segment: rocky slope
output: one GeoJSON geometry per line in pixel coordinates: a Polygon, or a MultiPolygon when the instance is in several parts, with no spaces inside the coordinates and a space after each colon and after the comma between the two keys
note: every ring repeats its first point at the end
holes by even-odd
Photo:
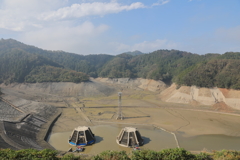
{"type": "MultiPolygon", "coordinates": [[[[199,88],[195,86],[182,86],[178,89],[175,83],[168,87],[166,84],[161,81],[150,80],[146,79],[138,78],[134,79],[124,78],[117,78],[113,79],[105,78],[90,79],[92,80],[89,82],[85,82],[77,84],[75,83],[62,82],[56,83],[51,83],[13,84],[6,86],[2,84],[1,86],[3,89],[7,88],[11,90],[17,90],[20,94],[20,92],[24,92],[26,94],[34,94],[39,97],[44,99],[48,94],[50,99],[51,95],[53,100],[56,95],[58,100],[62,97],[103,97],[112,95],[124,89],[134,90],[149,91],[153,92],[154,94],[158,94],[158,99],[162,101],[168,102],[189,104],[194,105],[208,105],[212,106],[218,104],[219,104],[236,109],[240,109],[240,91],[236,90],[217,88],[199,88]]],[[[25,94],[21,94],[22,96],[25,94]]]]}
{"type": "Polygon", "coordinates": [[[177,88],[176,84],[173,84],[165,90],[159,94],[159,96],[163,101],[177,103],[186,103],[204,105],[214,105],[220,103],[225,103],[226,105],[231,107],[235,109],[240,109],[240,91],[238,90],[227,89],[217,88],[199,88],[195,86],[190,86],[192,87],[187,86],[183,86],[178,89],[177,88]]]}
{"type": "Polygon", "coordinates": [[[97,81],[110,85],[119,86],[117,87],[133,89],[146,90],[154,92],[161,92],[167,88],[166,84],[165,83],[161,81],[157,81],[149,79],[135,78],[137,79],[123,78],[115,78],[111,79],[107,78],[96,78],[95,81],[97,81]]]}

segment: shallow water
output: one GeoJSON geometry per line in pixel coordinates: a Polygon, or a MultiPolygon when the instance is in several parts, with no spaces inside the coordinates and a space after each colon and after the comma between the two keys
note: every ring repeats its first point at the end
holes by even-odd
{"type": "MultiPolygon", "coordinates": [[[[235,137],[223,135],[205,135],[190,137],[185,137],[180,134],[177,134],[178,141],[181,148],[185,148],[187,150],[195,151],[208,150],[208,151],[225,149],[230,150],[240,150],[240,137],[235,137]]],[[[120,146],[116,143],[116,139],[121,129],[126,126],[119,125],[115,126],[107,125],[99,125],[90,127],[92,131],[95,135],[96,143],[90,146],[85,146],[85,150],[84,153],[97,154],[103,151],[108,150],[114,150],[119,151],[124,150],[129,153],[133,149],[120,146]]],[[[144,145],[140,148],[147,149],[155,150],[157,151],[168,148],[176,148],[177,146],[176,142],[172,134],[169,133],[162,130],[151,127],[145,127],[138,126],[139,131],[141,135],[144,140],[144,145]]],[[[72,132],[73,131],[67,132],[55,133],[51,134],[48,141],[55,149],[65,151],[69,150],[70,148],[74,149],[76,148],[68,144],[68,139],[72,132]]]]}
{"type": "MultiPolygon", "coordinates": [[[[132,151],[132,149],[130,148],[122,147],[116,143],[116,138],[123,127],[121,125],[117,126],[103,125],[97,125],[99,126],[94,126],[90,127],[92,131],[95,135],[96,141],[96,143],[90,146],[86,146],[85,149],[84,153],[87,153],[96,154],[106,150],[115,150],[119,151],[124,150],[128,152],[132,151]]],[[[169,148],[174,148],[176,147],[176,143],[172,134],[169,133],[161,130],[148,127],[140,128],[138,127],[139,131],[141,135],[144,140],[144,144],[141,148],[149,149],[154,150],[159,150],[169,148]]],[[[66,132],[56,133],[51,134],[48,141],[55,149],[65,151],[69,150],[72,146],[68,144],[68,139],[72,132],[71,130],[70,132],[66,132]]]]}
{"type": "Polygon", "coordinates": [[[240,151],[240,137],[236,137],[223,135],[203,135],[191,137],[183,137],[179,135],[178,136],[179,145],[183,148],[194,151],[199,150],[197,151],[206,150],[210,151],[215,150],[224,150],[222,149],[231,150],[236,150],[240,151]]]}

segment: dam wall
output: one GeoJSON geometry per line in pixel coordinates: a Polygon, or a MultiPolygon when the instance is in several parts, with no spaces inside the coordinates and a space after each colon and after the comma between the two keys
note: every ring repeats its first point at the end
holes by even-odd
{"type": "Polygon", "coordinates": [[[44,104],[21,99],[17,97],[5,95],[0,98],[0,118],[1,116],[0,123],[0,148],[8,148],[16,150],[19,149],[24,149],[33,148],[39,150],[46,148],[55,149],[45,142],[43,138],[39,139],[39,133],[46,134],[46,130],[42,127],[48,125],[48,130],[53,117],[60,111],[54,107],[44,104]]]}

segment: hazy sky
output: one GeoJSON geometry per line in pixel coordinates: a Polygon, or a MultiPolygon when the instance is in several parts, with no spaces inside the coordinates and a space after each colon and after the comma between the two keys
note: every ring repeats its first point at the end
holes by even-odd
{"type": "Polygon", "coordinates": [[[199,54],[214,53],[223,53],[229,51],[240,51],[240,0],[0,0],[0,38],[8,39],[9,38],[15,39],[24,43],[36,46],[40,48],[51,50],[61,50],[81,54],[98,54],[102,53],[109,54],[117,54],[128,51],[139,50],[146,53],[161,49],[174,49],[186,51],[199,54]]]}

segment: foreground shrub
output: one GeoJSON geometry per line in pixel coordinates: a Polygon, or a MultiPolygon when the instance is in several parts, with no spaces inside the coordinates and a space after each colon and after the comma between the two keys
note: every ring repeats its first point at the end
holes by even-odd
{"type": "Polygon", "coordinates": [[[167,160],[185,160],[196,159],[195,155],[192,154],[184,149],[180,148],[177,148],[173,149],[165,149],[158,152],[150,150],[148,150],[134,151],[132,156],[131,159],[134,160],[167,160]]]}
{"type": "Polygon", "coordinates": [[[210,154],[203,152],[200,153],[195,155],[195,159],[198,160],[213,160],[213,159],[210,154]]]}
{"type": "Polygon", "coordinates": [[[131,158],[131,160],[161,160],[161,156],[160,158],[159,155],[160,157],[159,152],[154,151],[150,150],[135,150],[137,151],[133,151],[131,158]]]}
{"type": "Polygon", "coordinates": [[[126,153],[125,151],[111,151],[107,150],[107,151],[102,152],[99,154],[93,157],[94,160],[130,160],[130,159],[126,153]]]}
{"type": "Polygon", "coordinates": [[[17,151],[9,149],[0,149],[0,160],[240,160],[240,151],[221,150],[223,151],[215,151],[212,153],[207,153],[203,152],[198,154],[193,154],[186,150],[182,148],[175,148],[173,149],[165,149],[160,151],[146,150],[138,150],[134,151],[129,155],[124,151],[106,151],[102,152],[95,156],[82,155],[67,153],[66,155],[62,156],[57,155],[57,151],[52,150],[48,149],[40,150],[40,151],[33,149],[29,149],[17,150],[17,151]]]}
{"type": "Polygon", "coordinates": [[[81,160],[80,156],[76,156],[73,154],[68,154],[64,155],[62,158],[61,156],[61,160],[81,160]]]}
{"type": "Polygon", "coordinates": [[[221,151],[214,151],[213,155],[213,159],[220,160],[239,160],[240,158],[240,153],[239,151],[223,150],[221,151]]]}
{"type": "Polygon", "coordinates": [[[57,155],[57,151],[52,150],[48,149],[45,149],[40,151],[33,149],[25,149],[16,151],[9,149],[0,149],[0,159],[3,160],[15,159],[20,160],[26,160],[39,159],[43,159],[54,160],[59,159],[55,156],[57,155]]]}
{"type": "Polygon", "coordinates": [[[180,148],[177,148],[173,149],[167,149],[160,151],[160,153],[162,157],[163,160],[180,160],[195,159],[195,155],[194,155],[188,151],[184,150],[186,149],[180,148]]]}

